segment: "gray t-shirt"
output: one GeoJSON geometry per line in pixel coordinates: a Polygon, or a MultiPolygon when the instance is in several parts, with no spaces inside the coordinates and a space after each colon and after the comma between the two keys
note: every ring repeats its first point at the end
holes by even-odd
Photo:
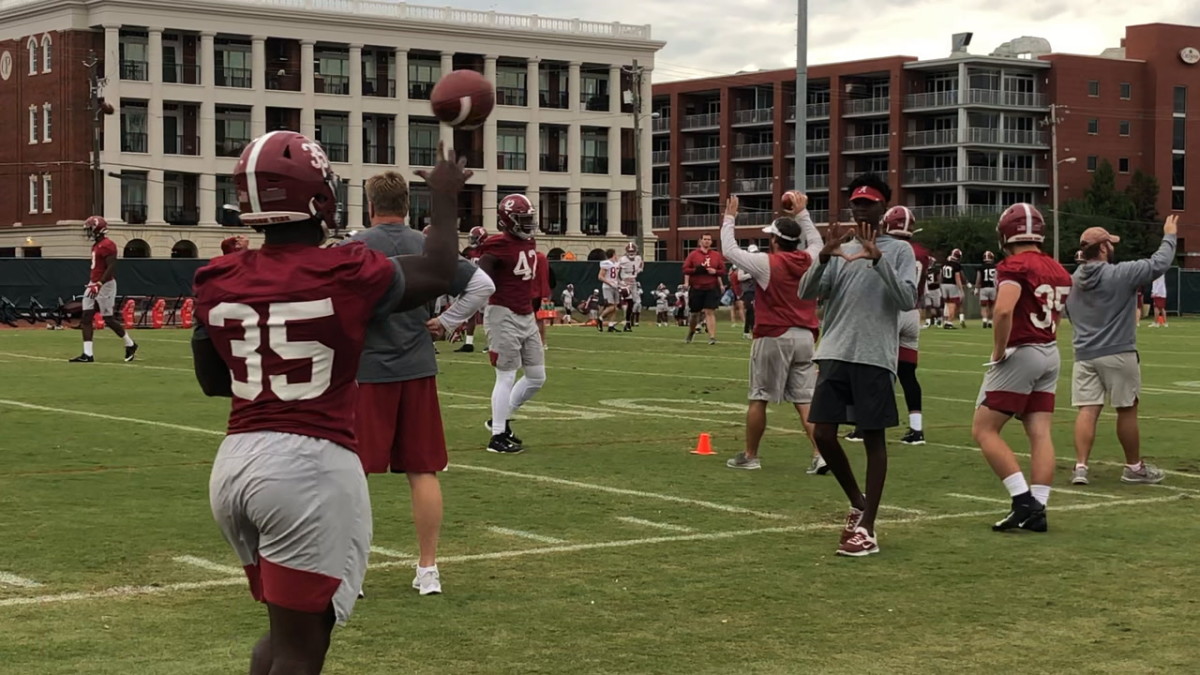
{"type": "MultiPolygon", "coordinates": [[[[407,381],[434,376],[438,371],[433,340],[425,325],[431,316],[427,307],[423,306],[372,321],[368,328],[357,378],[360,383],[374,383],[407,381]]],[[[424,247],[425,236],[405,224],[382,224],[362,231],[341,243],[359,242],[388,256],[420,254],[424,247]]],[[[457,295],[463,292],[477,268],[467,260],[460,258],[455,278],[451,284],[450,295],[457,295]]]]}

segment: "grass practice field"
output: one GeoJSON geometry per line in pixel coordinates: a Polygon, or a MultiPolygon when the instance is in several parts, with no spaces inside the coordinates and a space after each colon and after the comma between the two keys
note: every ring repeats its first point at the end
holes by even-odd
{"type": "MultiPolygon", "coordinates": [[[[878,529],[881,554],[862,560],[833,556],[846,503],[833,477],[806,476],[810,451],[790,407],[772,407],[761,472],[727,470],[724,461],[741,448],[748,344],[722,321],[721,345],[683,344],[683,329],[642,326],[634,335],[601,335],[584,327],[551,329],[547,386],[514,423],[528,450],[517,457],[484,452],[492,372],[485,354],[443,354],[440,382],[452,467],[443,477],[446,506],[440,561],[445,594],[421,598],[410,587],[415,549],[407,483],[400,475],[371,478],[376,550],[353,621],[335,633],[326,673],[736,673],[1189,672],[1200,660],[1193,629],[1200,613],[1195,543],[1200,537],[1200,351],[1200,322],[1176,319],[1167,330],[1140,329],[1144,380],[1142,439],[1147,457],[1170,472],[1162,486],[1122,486],[1112,415],[1103,416],[1089,486],[1053,492],[1047,534],[994,534],[989,526],[1006,512],[1009,498],[970,442],[970,419],[991,337],[975,323],[965,331],[924,330],[920,374],[925,393],[927,446],[906,448],[893,440],[888,488],[878,529]],[[718,458],[688,454],[703,431],[711,432],[718,458]]],[[[250,648],[266,626],[265,610],[251,601],[236,559],[211,520],[207,490],[211,460],[221,439],[229,401],[203,398],[191,374],[187,331],[137,331],[141,349],[136,363],[122,364],[119,340],[98,332],[96,365],[65,363],[80,351],[77,332],[0,331],[0,674],[172,674],[245,672],[250,648]]],[[[1056,487],[1071,488],[1070,327],[1065,322],[1059,339],[1065,355],[1054,435],[1060,459],[1056,487]]],[[[1026,446],[1015,423],[1007,434],[1018,450],[1026,446]]],[[[862,468],[862,448],[849,446],[851,457],[862,468]]]]}

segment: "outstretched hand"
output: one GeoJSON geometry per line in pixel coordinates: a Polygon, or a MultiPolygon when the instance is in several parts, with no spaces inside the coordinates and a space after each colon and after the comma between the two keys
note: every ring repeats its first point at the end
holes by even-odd
{"type": "Polygon", "coordinates": [[[473,171],[466,168],[466,157],[458,157],[453,148],[446,149],[443,141],[439,142],[437,150],[438,161],[432,170],[416,170],[416,175],[425,180],[431,192],[456,193],[460,192],[467,182],[473,175],[473,171]]]}
{"type": "Polygon", "coordinates": [[[1178,215],[1173,214],[1167,217],[1166,222],[1165,220],[1163,231],[1164,235],[1173,235],[1177,234],[1178,221],[1179,219],[1178,215]]]}
{"type": "Polygon", "coordinates": [[[818,257],[821,264],[827,263],[831,258],[836,257],[846,258],[846,256],[841,250],[842,245],[854,239],[856,234],[853,228],[843,227],[839,222],[835,221],[830,223],[828,230],[828,235],[825,245],[820,252],[818,257]]]}
{"type": "Polygon", "coordinates": [[[736,219],[739,211],[739,198],[735,195],[731,195],[728,200],[725,209],[724,214],[726,217],[730,217],[736,219]]]}

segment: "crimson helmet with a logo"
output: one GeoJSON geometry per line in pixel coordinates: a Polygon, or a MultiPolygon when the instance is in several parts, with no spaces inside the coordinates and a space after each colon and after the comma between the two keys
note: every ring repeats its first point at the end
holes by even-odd
{"type": "Polygon", "coordinates": [[[989,263],[994,262],[995,258],[995,254],[990,251],[985,251],[983,257],[984,261],[989,263]]]}
{"type": "Polygon", "coordinates": [[[1001,245],[1007,245],[1017,243],[1044,243],[1046,225],[1043,216],[1037,208],[1027,203],[1017,203],[1007,208],[999,217],[997,228],[1001,245]]]}
{"type": "Polygon", "coordinates": [[[468,240],[470,246],[473,247],[478,246],[487,236],[487,232],[485,228],[481,226],[475,226],[469,231],[468,240]]]}
{"type": "Polygon", "coordinates": [[[107,221],[102,216],[94,215],[87,218],[84,223],[85,231],[85,235],[91,240],[98,241],[106,235],[108,227],[107,221]]]}
{"type": "Polygon", "coordinates": [[[512,194],[503,198],[498,205],[498,225],[501,230],[508,232],[521,239],[528,239],[533,236],[536,225],[536,210],[528,198],[521,194],[512,194]]]}
{"type": "Polygon", "coordinates": [[[631,242],[626,245],[625,250],[626,254],[632,256],[636,255],[638,252],[638,248],[635,242],[631,242]]]}
{"type": "Polygon", "coordinates": [[[890,208],[885,214],[883,220],[885,231],[888,235],[907,239],[912,237],[916,223],[916,219],[913,213],[906,206],[898,205],[890,208]]]}
{"type": "Polygon", "coordinates": [[[337,179],[331,168],[326,154],[318,142],[292,131],[272,131],[251,141],[243,151],[235,168],[233,176],[238,198],[242,223],[257,229],[267,226],[316,220],[327,230],[336,230],[338,205],[336,193],[337,179]]]}
{"type": "Polygon", "coordinates": [[[961,259],[962,255],[961,249],[956,248],[948,255],[948,260],[957,262],[961,259]]]}

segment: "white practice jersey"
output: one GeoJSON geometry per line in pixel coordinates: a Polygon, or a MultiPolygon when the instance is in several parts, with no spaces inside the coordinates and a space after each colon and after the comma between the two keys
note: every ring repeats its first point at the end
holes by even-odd
{"type": "Polygon", "coordinates": [[[609,260],[605,260],[600,262],[600,267],[605,284],[615,287],[619,285],[620,279],[620,269],[619,264],[615,261],[609,260]]]}
{"type": "Polygon", "coordinates": [[[640,255],[636,255],[631,258],[627,255],[620,258],[618,261],[620,281],[624,286],[632,288],[635,284],[638,276],[643,271],[644,263],[640,255]]]}
{"type": "Polygon", "coordinates": [[[562,294],[562,306],[570,311],[574,306],[574,295],[572,291],[568,290],[564,290],[562,294]]]}
{"type": "Polygon", "coordinates": [[[656,307],[656,311],[663,312],[667,311],[670,303],[671,293],[668,289],[655,290],[656,307]]]}
{"type": "Polygon", "coordinates": [[[1167,297],[1167,288],[1164,274],[1153,280],[1152,287],[1152,297],[1167,297]]]}

